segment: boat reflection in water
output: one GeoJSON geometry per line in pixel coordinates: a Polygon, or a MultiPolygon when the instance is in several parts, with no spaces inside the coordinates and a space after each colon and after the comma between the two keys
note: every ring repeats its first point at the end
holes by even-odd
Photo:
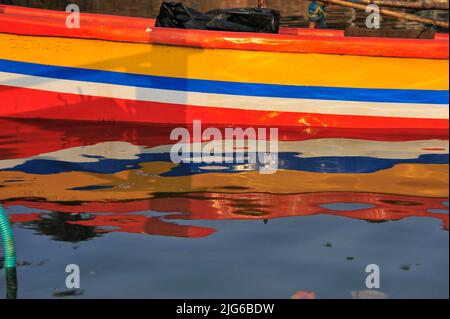
{"type": "Polygon", "coordinates": [[[31,212],[11,214],[11,222],[61,241],[76,242],[114,232],[137,233],[151,235],[196,238],[211,236],[217,231],[213,228],[195,225],[198,220],[260,220],[267,223],[272,219],[322,214],[333,215],[375,222],[382,222],[412,217],[436,218],[442,221],[442,227],[448,231],[448,133],[442,130],[430,131],[342,129],[284,128],[279,131],[279,170],[274,174],[262,175],[256,166],[229,164],[173,164],[169,152],[174,141],[170,141],[171,126],[83,123],[58,121],[0,120],[0,200],[7,209],[14,206],[31,207],[31,212]]]}

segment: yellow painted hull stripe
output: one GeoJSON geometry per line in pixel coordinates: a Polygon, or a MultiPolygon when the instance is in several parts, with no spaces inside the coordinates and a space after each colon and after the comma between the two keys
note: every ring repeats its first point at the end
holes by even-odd
{"type": "Polygon", "coordinates": [[[374,57],[339,55],[285,53],[192,48],[150,44],[128,43],[94,40],[47,37],[38,37],[0,34],[0,59],[67,67],[72,67],[159,76],[237,82],[308,86],[403,89],[448,90],[449,83],[448,60],[374,57]]]}
{"type": "Polygon", "coordinates": [[[5,185],[0,193],[0,200],[27,198],[40,198],[50,201],[114,201],[147,199],[154,193],[215,192],[230,193],[243,193],[242,189],[233,190],[232,186],[239,185],[246,188],[245,193],[299,194],[304,193],[327,192],[346,192],[379,193],[410,196],[437,197],[448,197],[448,165],[438,164],[401,164],[389,169],[373,173],[353,174],[344,173],[330,174],[281,170],[272,175],[263,175],[258,172],[234,173],[210,173],[191,176],[173,177],[163,177],[158,175],[171,170],[176,164],[162,162],[142,163],[138,174],[137,170],[126,171],[113,174],[104,174],[80,172],[68,172],[46,175],[32,174],[16,171],[0,171],[0,184],[5,185]],[[72,189],[102,184],[113,188],[84,191],[72,189]],[[14,183],[3,183],[12,179],[21,180],[14,183]]]}

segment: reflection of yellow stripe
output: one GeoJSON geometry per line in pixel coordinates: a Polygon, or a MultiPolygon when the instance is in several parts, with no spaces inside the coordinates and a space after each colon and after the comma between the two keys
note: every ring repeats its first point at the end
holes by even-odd
{"type": "Polygon", "coordinates": [[[40,198],[50,201],[110,201],[143,199],[151,197],[151,193],[213,192],[236,193],[246,192],[250,193],[259,192],[279,194],[321,192],[366,192],[431,197],[448,197],[448,165],[414,164],[404,164],[398,165],[393,168],[374,173],[360,174],[330,174],[293,171],[280,171],[272,175],[262,175],[257,172],[237,173],[233,174],[219,173],[211,173],[191,176],[177,177],[161,177],[156,175],[169,171],[175,164],[167,163],[145,163],[139,173],[135,170],[122,172],[114,174],[99,174],[79,172],[74,172],[45,175],[39,175],[5,171],[0,172],[0,185],[4,186],[0,193],[0,201],[15,198],[40,198]],[[76,191],[69,189],[90,186],[94,185],[112,185],[111,189],[76,191]],[[24,181],[7,183],[3,182],[11,179],[24,181]]]}
{"type": "Polygon", "coordinates": [[[0,59],[52,65],[74,67],[163,76],[241,82],[311,86],[367,88],[425,89],[448,90],[448,60],[369,57],[342,55],[300,54],[229,50],[216,50],[145,44],[126,43],[90,40],[34,37],[0,34],[0,59]]]}

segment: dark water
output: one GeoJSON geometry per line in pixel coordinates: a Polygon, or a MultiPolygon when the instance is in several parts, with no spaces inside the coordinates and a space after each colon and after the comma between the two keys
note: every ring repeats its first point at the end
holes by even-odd
{"type": "MultiPolygon", "coordinates": [[[[0,199],[13,224],[18,260],[18,298],[59,298],[65,290],[66,265],[76,263],[81,269],[81,292],[68,298],[289,298],[299,291],[312,293],[317,298],[351,298],[355,296],[379,296],[393,298],[448,298],[448,132],[437,131],[389,132],[377,130],[282,129],[279,147],[279,170],[273,175],[260,175],[256,167],[242,165],[172,164],[168,154],[169,135],[173,127],[136,125],[94,124],[58,121],[24,121],[0,120],[0,199]],[[381,273],[381,288],[367,293],[365,267],[370,264],[379,265],[381,273]]],[[[0,274],[0,294],[5,295],[4,274],[0,274]]]]}
{"type": "MultiPolygon", "coordinates": [[[[150,0],[79,0],[75,2],[80,6],[81,11],[131,16],[146,17],[157,17],[159,10],[162,1],[150,0]]],[[[270,7],[281,11],[282,15],[282,25],[286,26],[301,27],[305,27],[308,23],[306,13],[310,1],[302,0],[290,1],[292,0],[267,0],[270,7]]],[[[338,6],[330,6],[327,21],[329,27],[335,29],[344,29],[350,25],[365,26],[366,13],[362,11],[338,6]]],[[[182,2],[191,7],[203,12],[217,8],[250,7],[256,6],[257,0],[187,0],[182,2]]],[[[59,10],[64,10],[67,5],[74,1],[56,0],[0,0],[0,3],[59,10]]],[[[381,23],[382,27],[390,27],[402,29],[409,28],[419,28],[423,26],[417,22],[404,21],[388,17],[383,17],[381,23]]],[[[448,11],[444,11],[434,10],[430,11],[422,10],[410,10],[409,13],[414,13],[424,17],[436,19],[440,19],[448,21],[448,11]]],[[[448,30],[439,30],[442,32],[448,32],[448,30]]]]}

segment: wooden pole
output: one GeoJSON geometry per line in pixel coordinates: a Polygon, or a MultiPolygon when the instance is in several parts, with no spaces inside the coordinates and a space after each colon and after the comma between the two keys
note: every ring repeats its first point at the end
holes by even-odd
{"type": "MultiPolygon", "coordinates": [[[[436,20],[420,17],[419,16],[402,12],[394,11],[382,8],[380,8],[380,14],[387,16],[395,17],[401,19],[432,25],[444,28],[449,28],[449,22],[436,20]]],[[[363,4],[359,4],[342,0],[320,0],[324,2],[331,4],[363,10],[365,11],[367,5],[363,4]]]]}
{"type": "Polygon", "coordinates": [[[444,2],[438,2],[430,0],[405,1],[389,0],[357,0],[357,2],[367,4],[375,4],[379,6],[390,7],[402,8],[421,9],[449,10],[449,5],[448,1],[444,2]]]}

